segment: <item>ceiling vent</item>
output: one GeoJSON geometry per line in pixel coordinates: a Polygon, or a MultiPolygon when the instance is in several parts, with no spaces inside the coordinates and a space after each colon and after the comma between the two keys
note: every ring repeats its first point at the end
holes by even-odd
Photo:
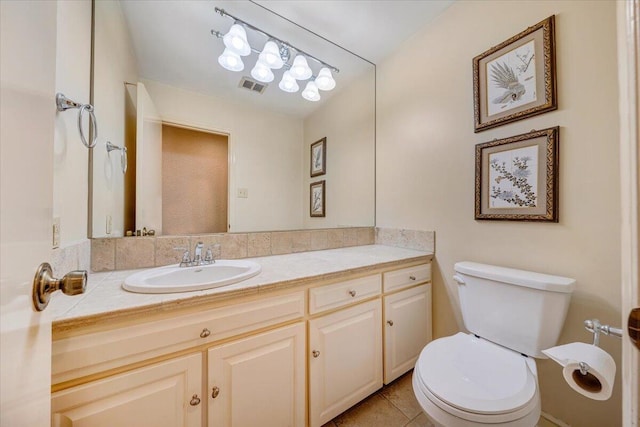
{"type": "Polygon", "coordinates": [[[258,82],[250,78],[245,76],[240,80],[239,87],[261,94],[265,91],[269,84],[258,82]]]}

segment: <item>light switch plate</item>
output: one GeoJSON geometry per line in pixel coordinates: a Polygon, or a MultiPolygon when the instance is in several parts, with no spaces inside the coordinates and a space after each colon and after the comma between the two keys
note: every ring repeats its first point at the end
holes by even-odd
{"type": "Polygon", "coordinates": [[[58,248],[60,245],[60,217],[55,217],[54,219],[53,217],[52,236],[52,248],[58,248]]]}

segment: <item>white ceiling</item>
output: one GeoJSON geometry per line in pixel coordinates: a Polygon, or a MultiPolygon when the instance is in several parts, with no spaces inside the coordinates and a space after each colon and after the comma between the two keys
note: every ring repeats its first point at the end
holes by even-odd
{"type": "MultiPolygon", "coordinates": [[[[378,63],[395,50],[404,41],[448,7],[454,0],[393,1],[377,0],[307,0],[303,1],[285,0],[229,0],[225,1],[209,0],[120,0],[129,29],[138,63],[140,77],[221,98],[227,102],[246,103],[303,118],[360,75],[373,69],[372,63],[378,63]],[[338,87],[330,92],[321,92],[322,100],[316,103],[305,101],[299,93],[291,94],[281,91],[277,86],[283,70],[274,71],[276,77],[262,96],[237,87],[242,76],[249,76],[258,55],[254,54],[244,58],[245,70],[236,74],[224,69],[216,62],[224,47],[223,42],[210,34],[212,28],[226,34],[233,21],[214,12],[214,7],[218,7],[243,20],[340,69],[340,73],[334,74],[338,87]]],[[[247,30],[248,38],[252,48],[261,49],[266,40],[261,34],[247,30]]],[[[316,75],[320,68],[310,61],[316,75]]],[[[299,82],[302,89],[307,82],[299,82]]]]}
{"type": "Polygon", "coordinates": [[[432,20],[454,2],[454,0],[309,0],[303,1],[281,0],[254,0],[254,2],[284,17],[333,42],[371,62],[378,63],[394,51],[404,41],[432,20]]]}

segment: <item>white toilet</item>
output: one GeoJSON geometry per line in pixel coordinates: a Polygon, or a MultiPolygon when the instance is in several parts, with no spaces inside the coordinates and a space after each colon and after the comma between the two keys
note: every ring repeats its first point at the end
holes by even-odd
{"type": "Polygon", "coordinates": [[[469,262],[460,262],[455,265],[454,278],[459,285],[459,297],[465,326],[471,333],[460,333],[433,341],[423,349],[416,364],[413,376],[414,393],[428,418],[438,427],[465,427],[495,425],[502,427],[531,427],[536,425],[541,411],[535,358],[547,358],[540,351],[555,346],[564,322],[575,280],[568,278],[469,262]]]}

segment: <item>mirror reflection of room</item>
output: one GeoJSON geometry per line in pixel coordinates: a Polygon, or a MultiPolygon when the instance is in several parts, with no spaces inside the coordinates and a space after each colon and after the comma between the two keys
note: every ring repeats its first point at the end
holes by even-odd
{"type": "MultiPolygon", "coordinates": [[[[152,231],[154,235],[187,235],[209,233],[275,231],[345,227],[370,227],[374,225],[375,65],[250,2],[96,1],[95,10],[92,100],[100,120],[99,141],[90,163],[90,237],[119,237],[152,231]],[[306,82],[301,81],[297,94],[281,90],[278,83],[285,66],[262,93],[242,88],[259,56],[254,53],[241,59],[246,63],[243,71],[233,72],[218,65],[218,57],[226,50],[222,40],[212,35],[212,30],[226,33],[235,21],[214,11],[214,6],[246,20],[260,22],[266,31],[335,66],[335,89],[320,92],[321,99],[315,103],[301,97],[306,82]],[[309,172],[310,145],[325,137],[327,141],[326,215],[316,218],[309,213],[310,185],[319,179],[309,172]],[[205,166],[204,159],[213,153],[178,147],[185,142],[167,142],[168,127],[186,141],[187,130],[226,137],[226,161],[220,144],[205,166]],[[116,152],[109,153],[103,148],[106,140],[128,149],[128,172],[122,173],[116,152]],[[212,180],[205,182],[200,172],[212,180]]],[[[261,49],[267,40],[261,33],[248,31],[247,38],[252,48],[261,49]]],[[[315,75],[320,73],[322,64],[308,61],[315,75]]]]}

